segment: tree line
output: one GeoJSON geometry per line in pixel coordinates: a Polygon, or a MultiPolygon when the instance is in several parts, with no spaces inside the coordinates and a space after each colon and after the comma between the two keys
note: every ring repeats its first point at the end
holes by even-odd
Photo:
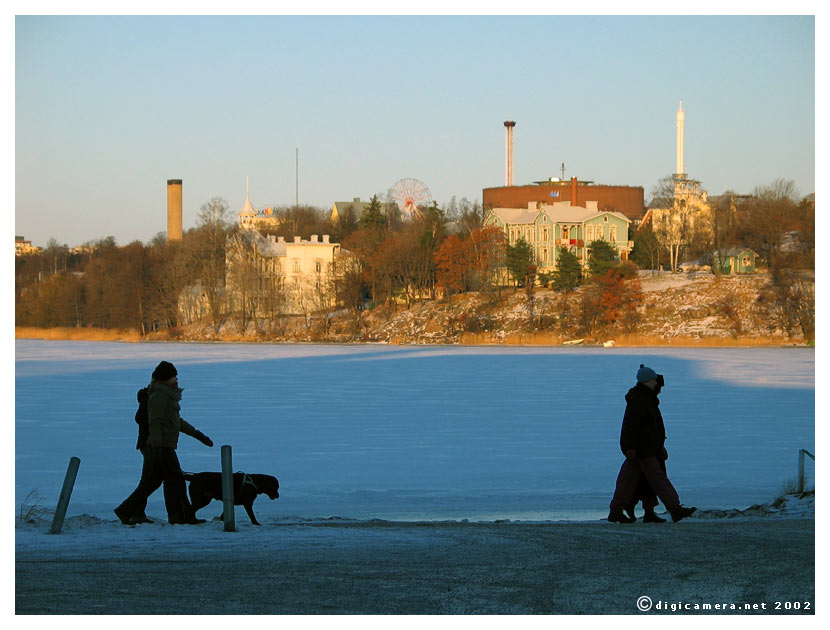
{"type": "MultiPolygon", "coordinates": [[[[529,322],[535,321],[535,293],[539,287],[550,287],[569,296],[582,286],[572,312],[563,314],[577,321],[584,332],[611,325],[633,330],[637,323],[637,305],[643,300],[636,269],[659,269],[667,262],[666,248],[648,224],[636,233],[630,262],[622,263],[614,246],[601,240],[589,245],[587,269],[567,248],[558,250],[556,272],[539,272],[531,246],[523,240],[509,245],[502,229],[483,227],[485,211],[477,202],[453,199],[446,205],[432,204],[406,220],[395,206],[385,208],[376,194],[362,211],[349,206],[334,223],[325,209],[299,205],[283,210],[281,223],[267,231],[277,236],[309,238],[313,234],[328,234],[342,245],[342,253],[324,287],[320,282],[308,295],[308,311],[322,313],[326,323],[337,309],[351,313],[358,328],[362,310],[384,304],[396,309],[409,307],[415,302],[477,291],[499,298],[506,286],[526,291],[529,322]]],[[[232,302],[225,291],[226,255],[241,242],[233,238],[238,230],[229,220],[227,202],[217,197],[202,205],[196,226],[184,233],[182,241],[169,243],[162,232],[146,244],[136,241],[121,247],[110,237],[89,244],[84,253],[73,253],[53,239],[42,252],[16,258],[16,324],[21,326],[131,328],[145,334],[182,325],[180,296],[187,290],[200,292],[202,309],[195,317],[208,321],[217,332],[225,321],[236,320],[243,328],[265,312],[269,331],[285,312],[279,292],[246,291],[245,287],[262,286],[262,268],[239,266],[237,282],[243,298],[232,302]]],[[[726,194],[714,202],[710,230],[687,234],[684,258],[706,261],[713,253],[733,245],[752,247],[771,270],[783,315],[795,330],[804,316],[807,287],[800,285],[800,270],[814,268],[814,205],[796,198],[791,182],[778,182],[756,189],[750,197],[726,194]]]]}

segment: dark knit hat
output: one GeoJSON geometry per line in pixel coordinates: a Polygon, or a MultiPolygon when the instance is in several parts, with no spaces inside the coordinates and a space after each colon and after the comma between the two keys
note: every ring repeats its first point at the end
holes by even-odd
{"type": "Polygon", "coordinates": [[[161,361],[152,373],[152,379],[160,381],[166,381],[177,375],[177,371],[175,367],[172,363],[165,361],[161,361]]]}
{"type": "Polygon", "coordinates": [[[657,378],[657,373],[652,369],[641,364],[637,374],[637,383],[644,383],[657,378]]]}

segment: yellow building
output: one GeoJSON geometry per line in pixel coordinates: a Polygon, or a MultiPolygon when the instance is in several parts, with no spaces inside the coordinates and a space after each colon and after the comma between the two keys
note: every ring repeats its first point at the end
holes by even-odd
{"type": "Polygon", "coordinates": [[[32,245],[31,241],[25,240],[23,236],[15,236],[15,256],[22,256],[35,253],[40,252],[42,248],[32,245]]]}
{"type": "Polygon", "coordinates": [[[313,235],[306,241],[297,236],[288,242],[285,238],[271,235],[266,236],[253,229],[242,230],[230,237],[226,251],[226,291],[230,312],[238,312],[242,309],[247,309],[258,318],[279,315],[302,315],[325,309],[335,301],[332,283],[334,276],[334,261],[341,251],[340,244],[330,242],[330,235],[313,235]]]}
{"type": "Polygon", "coordinates": [[[680,248],[687,244],[695,235],[705,238],[710,238],[712,229],[712,210],[708,202],[708,192],[701,188],[701,181],[688,178],[684,165],[684,132],[685,114],[681,104],[676,114],[677,134],[676,172],[672,176],[672,193],[671,206],[666,208],[652,208],[645,214],[642,225],[650,221],[655,234],[659,240],[669,248],[671,270],[676,270],[679,264],[680,248]]]}

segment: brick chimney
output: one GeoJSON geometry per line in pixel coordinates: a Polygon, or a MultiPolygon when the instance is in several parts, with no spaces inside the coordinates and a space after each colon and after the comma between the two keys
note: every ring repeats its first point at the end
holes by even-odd
{"type": "Polygon", "coordinates": [[[571,198],[570,202],[572,207],[580,205],[578,198],[578,181],[576,177],[571,177],[571,198]]]}

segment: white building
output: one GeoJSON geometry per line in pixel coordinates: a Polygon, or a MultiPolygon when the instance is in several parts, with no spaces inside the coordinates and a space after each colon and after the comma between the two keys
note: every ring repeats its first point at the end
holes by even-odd
{"type": "Polygon", "coordinates": [[[334,276],[334,263],[341,250],[340,244],[330,242],[329,235],[313,235],[306,241],[297,236],[288,241],[283,237],[265,236],[253,229],[241,230],[229,238],[226,250],[226,290],[230,311],[246,314],[259,318],[286,314],[297,315],[306,314],[325,309],[334,302],[334,294],[332,286],[334,276]]]}

